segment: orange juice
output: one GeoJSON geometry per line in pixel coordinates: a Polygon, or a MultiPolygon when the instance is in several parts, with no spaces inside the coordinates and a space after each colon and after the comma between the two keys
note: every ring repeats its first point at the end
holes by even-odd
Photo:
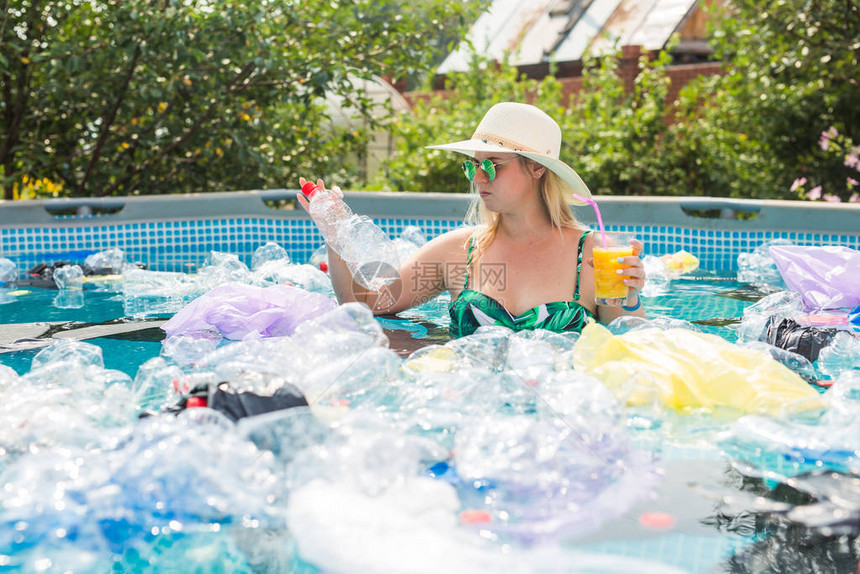
{"type": "Polygon", "coordinates": [[[593,250],[595,274],[595,298],[602,299],[627,298],[628,288],[623,282],[623,277],[617,273],[617,269],[629,267],[617,262],[617,258],[633,255],[632,247],[611,247],[605,248],[595,246],[593,250]]]}
{"type": "Polygon", "coordinates": [[[595,286],[595,298],[598,304],[616,306],[622,304],[628,293],[628,288],[623,282],[623,277],[616,271],[630,266],[618,263],[619,258],[633,255],[633,249],[630,243],[633,235],[625,233],[606,233],[607,244],[604,246],[600,237],[596,237],[593,249],[595,286]]]}

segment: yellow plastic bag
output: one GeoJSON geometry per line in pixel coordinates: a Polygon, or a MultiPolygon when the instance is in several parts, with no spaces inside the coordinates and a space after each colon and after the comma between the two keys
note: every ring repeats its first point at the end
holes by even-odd
{"type": "Polygon", "coordinates": [[[748,413],[764,413],[776,415],[789,411],[821,408],[824,404],[817,392],[797,375],[765,352],[738,347],[714,335],[697,333],[687,329],[643,329],[616,336],[603,326],[593,322],[584,328],[574,350],[573,363],[576,370],[593,375],[615,391],[622,393],[629,392],[631,381],[637,381],[633,391],[626,399],[629,405],[640,404],[656,396],[667,406],[683,410],[725,407],[748,413]]]}
{"type": "Polygon", "coordinates": [[[669,273],[675,275],[679,275],[693,271],[697,269],[699,265],[699,259],[685,250],[680,250],[673,254],[666,254],[659,258],[664,262],[669,273]]]}

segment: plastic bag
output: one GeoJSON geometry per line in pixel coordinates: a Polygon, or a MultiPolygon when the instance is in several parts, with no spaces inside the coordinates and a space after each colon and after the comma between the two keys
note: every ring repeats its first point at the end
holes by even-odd
{"type": "Polygon", "coordinates": [[[838,331],[834,329],[824,329],[813,327],[805,327],[790,318],[772,317],[767,324],[767,343],[803,356],[812,361],[816,361],[821,350],[828,345],[838,331]]]}
{"type": "Polygon", "coordinates": [[[300,323],[336,308],[336,301],[325,296],[298,288],[280,285],[265,288],[233,283],[227,283],[219,286],[194,300],[161,327],[170,336],[217,329],[225,339],[240,340],[250,334],[266,337],[291,335],[300,323]]]}
{"type": "Polygon", "coordinates": [[[670,274],[676,277],[696,270],[699,266],[699,259],[685,250],[680,250],[673,254],[667,254],[660,257],[660,260],[664,262],[670,274]]]}
{"type": "Polygon", "coordinates": [[[782,246],[774,245],[769,248],[769,252],[786,284],[791,290],[801,294],[805,307],[812,309],[830,309],[846,307],[855,307],[860,305],[860,252],[843,246],[782,246]]]}
{"type": "Polygon", "coordinates": [[[713,335],[682,329],[640,329],[615,337],[607,328],[592,322],[584,328],[574,351],[573,362],[576,370],[595,376],[616,392],[628,392],[627,401],[630,405],[642,404],[656,398],[668,406],[678,409],[727,407],[745,412],[781,414],[796,402],[804,409],[820,408],[819,394],[796,374],[763,351],[741,348],[713,335]]]}
{"type": "MultiPolygon", "coordinates": [[[[206,407],[218,411],[234,422],[244,418],[292,408],[308,406],[308,402],[302,393],[293,385],[285,383],[273,392],[262,394],[246,390],[237,390],[228,382],[221,382],[217,384],[204,383],[193,388],[174,406],[168,408],[164,411],[177,414],[188,408],[199,407],[206,407]]],[[[150,411],[143,411],[141,419],[156,414],[150,411]]]]}

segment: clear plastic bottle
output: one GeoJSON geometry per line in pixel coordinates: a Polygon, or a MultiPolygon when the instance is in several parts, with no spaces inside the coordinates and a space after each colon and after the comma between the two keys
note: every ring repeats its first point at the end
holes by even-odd
{"type": "Polygon", "coordinates": [[[341,198],[332,191],[319,188],[311,181],[302,186],[302,192],[309,200],[309,213],[318,226],[329,246],[341,256],[355,281],[362,286],[375,291],[393,283],[399,279],[399,257],[395,242],[389,238],[385,232],[368,217],[354,214],[341,198]]]}
{"type": "Polygon", "coordinates": [[[353,213],[346,203],[333,191],[318,187],[315,183],[308,181],[302,187],[301,191],[309,200],[309,214],[317,225],[326,242],[340,253],[336,231],[335,227],[337,223],[349,218],[353,213]]]}
{"type": "Polygon", "coordinates": [[[346,263],[355,281],[362,286],[377,292],[383,287],[391,284],[399,279],[399,256],[395,242],[389,238],[387,234],[368,217],[360,215],[354,215],[337,223],[336,228],[340,241],[338,252],[346,263]]]}

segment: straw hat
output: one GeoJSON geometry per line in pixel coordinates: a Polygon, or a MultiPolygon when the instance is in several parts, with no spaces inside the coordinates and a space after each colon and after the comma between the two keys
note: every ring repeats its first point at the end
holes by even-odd
{"type": "MultiPolygon", "coordinates": [[[[454,151],[474,158],[476,152],[488,152],[517,153],[539,163],[552,171],[568,184],[573,192],[586,199],[591,199],[591,195],[586,185],[575,171],[559,159],[561,143],[561,131],[559,125],[547,114],[535,106],[512,102],[503,102],[492,106],[482,119],[475,132],[470,139],[442,145],[427,146],[427,148],[454,151]]],[[[571,203],[583,205],[587,202],[571,197],[571,203]]]]}

